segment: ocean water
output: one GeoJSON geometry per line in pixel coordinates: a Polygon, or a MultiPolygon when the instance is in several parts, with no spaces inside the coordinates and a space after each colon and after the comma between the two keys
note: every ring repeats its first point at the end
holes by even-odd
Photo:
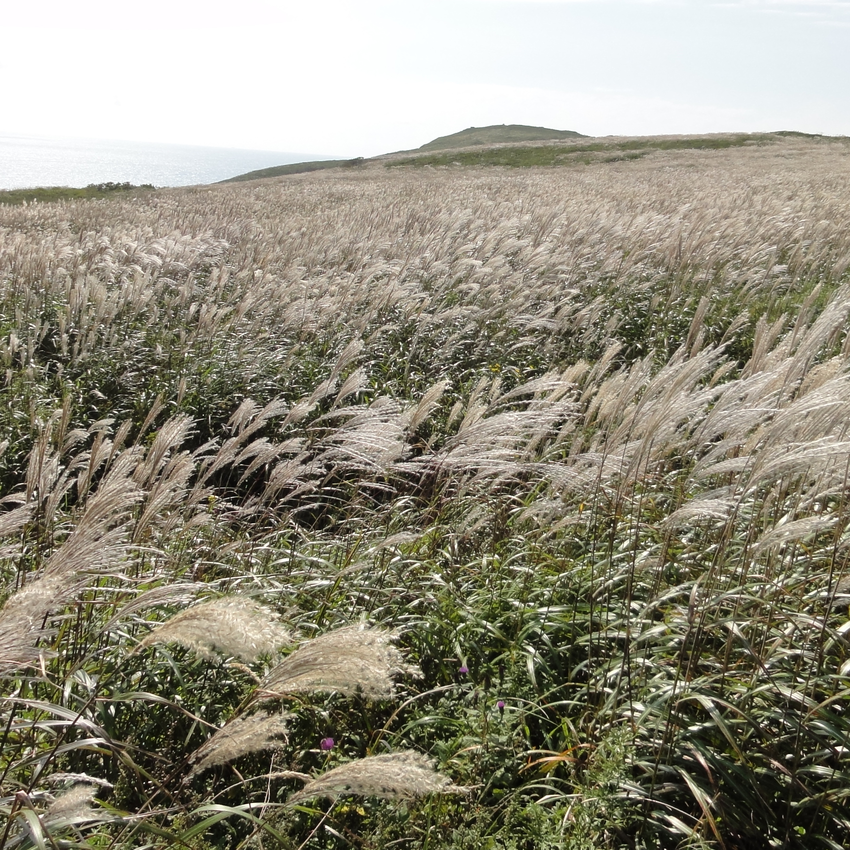
{"type": "Polygon", "coordinates": [[[333,158],[328,156],[280,152],[80,139],[66,139],[0,134],[0,190],[49,186],[85,187],[90,184],[108,182],[140,184],[151,184],[158,187],[206,184],[224,180],[253,170],[296,162],[333,158]]]}

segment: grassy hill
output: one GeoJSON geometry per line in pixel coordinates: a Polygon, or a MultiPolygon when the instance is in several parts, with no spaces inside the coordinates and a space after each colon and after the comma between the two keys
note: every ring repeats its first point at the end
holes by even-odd
{"type": "Polygon", "coordinates": [[[324,169],[357,167],[367,161],[361,158],[346,160],[324,160],[295,163],[256,170],[217,182],[224,183],[240,182],[289,175],[307,173],[324,169]]]}
{"type": "Polygon", "coordinates": [[[478,128],[472,127],[453,134],[437,138],[419,147],[420,151],[434,151],[482,145],[491,145],[531,141],[546,141],[567,139],[586,138],[576,131],[566,131],[534,126],[510,124],[511,125],[494,125],[478,128]]]}
{"type": "Polygon", "coordinates": [[[471,128],[452,135],[438,138],[414,150],[397,152],[367,159],[317,161],[291,164],[254,171],[221,182],[228,183],[298,174],[322,169],[347,168],[372,165],[392,168],[401,167],[497,166],[514,168],[559,166],[564,167],[639,160],[656,153],[693,150],[718,151],[732,148],[769,146],[787,140],[818,142],[847,142],[842,138],[824,137],[790,131],[767,133],[731,133],[672,136],[591,138],[575,132],[520,125],[497,125],[483,128],[471,128]]]}
{"type": "MultiPolygon", "coordinates": [[[[587,138],[574,131],[564,131],[547,128],[522,125],[493,125],[488,127],[478,128],[472,127],[451,135],[437,138],[417,149],[426,152],[447,150],[472,146],[487,146],[514,143],[587,138]]],[[[382,156],[369,159],[359,158],[348,160],[326,160],[297,163],[256,170],[221,181],[221,183],[239,182],[304,173],[325,169],[345,167],[353,167],[380,160],[382,156]]]]}
{"type": "Polygon", "coordinates": [[[409,166],[419,167],[432,166],[486,166],[527,167],[585,165],[597,162],[616,162],[640,159],[654,152],[686,150],[722,150],[735,147],[762,145],[777,141],[778,136],[769,134],[722,134],[710,136],[629,138],[595,140],[561,145],[553,144],[536,144],[502,145],[456,150],[443,150],[401,158],[397,157],[387,163],[390,167],[409,166]]]}

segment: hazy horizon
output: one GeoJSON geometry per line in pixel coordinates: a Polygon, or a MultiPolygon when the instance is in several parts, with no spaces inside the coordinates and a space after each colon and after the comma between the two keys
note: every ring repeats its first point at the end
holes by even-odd
{"type": "Polygon", "coordinates": [[[322,154],[142,142],[127,140],[93,139],[22,134],[0,134],[0,190],[22,189],[50,186],[84,187],[91,184],[108,182],[176,186],[198,185],[224,180],[253,170],[313,159],[332,159],[336,157],[322,154]]]}

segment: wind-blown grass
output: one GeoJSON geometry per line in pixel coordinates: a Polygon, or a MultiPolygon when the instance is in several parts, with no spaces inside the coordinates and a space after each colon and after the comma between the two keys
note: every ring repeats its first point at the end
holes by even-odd
{"type": "Polygon", "coordinates": [[[839,143],[782,136],[770,147],[668,151],[644,160],[562,172],[362,170],[272,182],[0,209],[0,354],[7,403],[0,408],[0,564],[5,590],[0,615],[0,844],[11,846],[213,846],[374,847],[842,847],[850,827],[848,577],[850,170],[839,143]],[[374,794],[375,767],[390,763],[415,766],[420,784],[382,777],[389,794],[374,794]]]}

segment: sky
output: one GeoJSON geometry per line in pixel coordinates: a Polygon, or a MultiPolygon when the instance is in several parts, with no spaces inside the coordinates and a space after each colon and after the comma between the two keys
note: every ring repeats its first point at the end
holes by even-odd
{"type": "Polygon", "coordinates": [[[0,0],[0,134],[27,134],[364,156],[417,147],[434,138],[472,126],[515,123],[573,130],[592,136],[789,130],[850,136],[850,0],[303,0],[0,0]]]}

